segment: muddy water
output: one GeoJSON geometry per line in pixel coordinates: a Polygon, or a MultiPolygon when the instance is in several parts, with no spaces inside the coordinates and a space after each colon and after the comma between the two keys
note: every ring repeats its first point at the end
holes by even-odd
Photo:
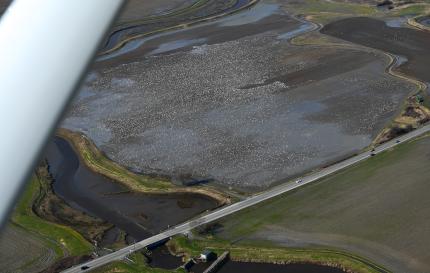
{"type": "Polygon", "coordinates": [[[50,166],[50,170],[55,179],[54,185],[54,191],[73,207],[110,222],[137,240],[143,239],[168,227],[182,222],[206,210],[216,207],[216,201],[203,196],[192,194],[162,195],[148,195],[128,192],[125,187],[103,176],[94,173],[84,166],[69,143],[62,138],[55,138],[46,151],[46,157],[50,166]]]}
{"type": "MultiPolygon", "coordinates": [[[[318,265],[308,264],[292,264],[282,265],[266,263],[250,263],[240,262],[228,261],[216,272],[221,273],[234,273],[238,272],[257,273],[277,272],[278,273],[340,273],[345,272],[339,269],[331,267],[318,265]]],[[[202,273],[210,265],[206,264],[198,264],[192,268],[192,272],[197,273],[202,273]]]]}

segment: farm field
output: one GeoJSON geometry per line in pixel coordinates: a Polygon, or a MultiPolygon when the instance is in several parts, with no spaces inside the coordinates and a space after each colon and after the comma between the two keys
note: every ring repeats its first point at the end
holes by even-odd
{"type": "MultiPolygon", "coordinates": [[[[294,45],[288,39],[300,34],[293,29],[298,28],[309,32],[312,26],[288,15],[282,4],[271,1],[262,1],[249,10],[217,21],[154,37],[136,50],[102,59],[96,66],[61,126],[85,133],[113,160],[136,171],[164,175],[181,184],[183,176],[212,180],[216,186],[228,187],[247,192],[260,190],[324,164],[339,160],[367,147],[384,127],[396,116],[404,101],[417,87],[412,83],[385,73],[391,62],[389,57],[377,51],[357,46],[294,45]],[[246,16],[254,18],[250,21],[244,20],[246,16]]],[[[349,3],[345,12],[353,10],[349,3]]]]}
{"type": "Polygon", "coordinates": [[[430,136],[419,139],[399,146],[391,151],[386,152],[337,174],[270,201],[221,221],[218,236],[229,241],[256,241],[265,244],[273,244],[294,247],[313,247],[342,249],[370,259],[396,272],[427,272],[430,268],[428,252],[430,222],[428,221],[430,213],[430,204],[426,195],[429,190],[428,180],[430,176],[429,165],[430,136]]]}
{"type": "MultiPolygon", "coordinates": [[[[6,227],[0,235],[0,271],[22,273],[57,272],[76,266],[71,272],[86,272],[85,264],[98,272],[185,272],[180,266],[193,257],[199,260],[201,252],[208,248],[220,255],[229,249],[231,258],[219,272],[275,272],[332,273],[348,272],[365,273],[430,273],[430,236],[430,202],[428,198],[430,171],[430,91],[429,87],[430,1],[330,0],[129,0],[104,40],[88,74],[66,112],[54,137],[50,140],[6,227]]],[[[198,263],[192,272],[201,273],[210,264],[198,263]]],[[[0,15],[4,12],[11,1],[0,0],[0,15]]]]}

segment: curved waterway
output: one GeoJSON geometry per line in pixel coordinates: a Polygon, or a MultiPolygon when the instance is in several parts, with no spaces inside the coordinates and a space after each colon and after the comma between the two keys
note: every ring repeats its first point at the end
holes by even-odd
{"type": "Polygon", "coordinates": [[[180,15],[172,16],[167,15],[165,17],[153,22],[149,21],[148,23],[144,24],[131,25],[117,30],[110,34],[103,49],[103,51],[109,50],[115,47],[124,37],[128,37],[156,31],[159,29],[167,28],[182,24],[189,21],[192,22],[212,17],[230,13],[240,9],[249,4],[251,0],[238,0],[230,6],[226,6],[224,9],[218,9],[216,1],[210,2],[194,10],[193,9],[180,15]]]}
{"type": "Polygon", "coordinates": [[[84,165],[72,147],[66,140],[56,137],[48,147],[46,154],[51,173],[55,180],[53,186],[55,193],[65,200],[69,205],[113,224],[118,228],[124,231],[130,236],[137,240],[141,240],[159,232],[170,226],[181,223],[204,211],[217,207],[216,201],[205,196],[194,194],[185,194],[153,195],[131,192],[124,186],[112,180],[91,171],[84,165]]]}
{"type": "MultiPolygon", "coordinates": [[[[126,187],[88,169],[82,162],[70,144],[64,139],[57,137],[48,145],[46,156],[51,172],[55,180],[53,186],[55,193],[65,200],[71,206],[116,225],[116,227],[107,233],[105,237],[115,237],[119,229],[123,230],[130,236],[128,241],[141,240],[156,233],[170,225],[174,225],[184,221],[206,210],[211,209],[217,206],[216,201],[201,195],[192,194],[152,195],[129,192],[126,187]]],[[[228,261],[218,272],[223,273],[237,272],[241,271],[253,273],[273,272],[292,273],[342,273],[339,269],[323,266],[308,264],[279,265],[266,263],[249,263],[228,261]]],[[[168,269],[174,269],[182,264],[182,258],[171,256],[165,246],[153,250],[148,258],[152,267],[168,269]]],[[[193,273],[203,272],[210,264],[199,264],[192,268],[193,273]]],[[[108,240],[112,242],[116,239],[108,240]]]]}

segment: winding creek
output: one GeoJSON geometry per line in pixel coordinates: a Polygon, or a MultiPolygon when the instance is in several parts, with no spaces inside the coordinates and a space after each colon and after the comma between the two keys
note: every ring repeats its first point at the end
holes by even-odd
{"type": "MultiPolygon", "coordinates": [[[[55,180],[53,186],[55,193],[65,200],[70,206],[107,221],[117,226],[105,234],[104,239],[106,245],[114,242],[120,229],[128,234],[127,242],[131,243],[136,240],[141,240],[154,234],[170,225],[174,225],[184,221],[206,210],[215,208],[217,205],[216,201],[197,194],[151,195],[130,192],[123,186],[101,175],[94,173],[83,164],[70,143],[59,137],[55,137],[53,141],[49,144],[45,154],[52,174],[55,180]]],[[[229,261],[217,272],[223,273],[238,272],[238,270],[254,273],[267,272],[273,269],[277,272],[314,273],[341,273],[341,270],[325,266],[305,264],[280,265],[265,263],[249,263],[229,261]]],[[[153,250],[148,258],[152,267],[168,269],[174,269],[183,264],[182,259],[171,255],[164,245],[153,250]]],[[[203,272],[209,264],[200,264],[193,267],[192,272],[203,272]]]]}
{"type": "Polygon", "coordinates": [[[69,143],[63,139],[57,137],[48,147],[46,155],[50,170],[55,180],[53,187],[56,194],[62,198],[73,207],[98,217],[111,223],[137,240],[141,240],[160,231],[165,229],[170,225],[178,224],[206,210],[215,208],[217,205],[216,201],[202,195],[192,194],[153,195],[129,192],[127,188],[105,177],[90,171],[81,161],[69,143]]]}

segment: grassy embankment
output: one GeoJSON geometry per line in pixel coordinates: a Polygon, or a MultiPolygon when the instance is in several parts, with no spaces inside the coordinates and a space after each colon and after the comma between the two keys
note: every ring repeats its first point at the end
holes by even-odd
{"type": "Polygon", "coordinates": [[[394,56],[388,53],[384,52],[391,61],[387,69],[387,73],[393,76],[409,82],[415,85],[416,89],[410,92],[410,94],[403,104],[397,116],[378,134],[373,143],[376,144],[380,144],[390,140],[398,136],[409,132],[417,128],[426,123],[430,120],[430,97],[427,92],[427,84],[411,76],[402,73],[394,69],[393,70],[396,60],[394,56]]]}
{"type": "Polygon", "coordinates": [[[244,262],[267,263],[283,264],[298,263],[310,263],[330,266],[342,269],[349,272],[364,273],[385,272],[384,269],[373,263],[358,256],[335,250],[325,249],[306,249],[278,247],[267,244],[255,244],[255,241],[251,244],[233,244],[229,241],[225,241],[218,238],[214,238],[199,240],[200,239],[190,240],[183,236],[177,236],[168,243],[170,248],[173,252],[182,254],[186,257],[196,257],[205,249],[209,249],[215,252],[219,255],[225,251],[230,251],[230,260],[244,262]]]}
{"type": "MultiPolygon", "coordinates": [[[[187,260],[191,257],[198,257],[201,252],[205,249],[209,249],[215,252],[219,255],[225,251],[229,251],[231,260],[236,261],[262,263],[289,264],[290,263],[310,263],[335,267],[342,269],[346,272],[369,273],[388,272],[381,267],[361,257],[340,251],[327,249],[305,249],[277,247],[259,244],[257,245],[253,244],[233,245],[229,242],[214,238],[208,239],[196,239],[190,240],[182,236],[177,236],[167,243],[170,250],[179,255],[183,255],[187,260]]],[[[100,273],[117,273],[126,272],[130,273],[139,272],[169,273],[176,272],[186,272],[184,269],[170,270],[157,269],[148,267],[145,263],[145,258],[139,252],[130,256],[130,259],[134,262],[115,262],[94,271],[100,273]]]]}
{"type": "Polygon", "coordinates": [[[36,169],[36,174],[39,179],[39,188],[37,197],[33,200],[33,211],[38,217],[50,222],[66,226],[71,228],[79,233],[89,242],[100,241],[105,233],[114,226],[100,219],[89,215],[79,210],[74,209],[70,206],[62,199],[54,193],[52,184],[54,181],[49,172],[47,165],[43,164],[36,169]]]}
{"type": "Polygon", "coordinates": [[[188,272],[180,268],[176,270],[169,270],[154,268],[149,267],[146,263],[146,259],[142,254],[138,253],[133,254],[129,256],[130,261],[128,262],[119,261],[113,262],[109,264],[93,271],[96,273],[173,273],[171,272],[178,273],[184,273],[188,272]]]}
{"type": "Polygon", "coordinates": [[[109,159],[99,150],[93,142],[84,135],[64,129],[60,129],[56,134],[70,142],[88,168],[97,173],[101,174],[118,182],[126,186],[133,191],[142,192],[150,194],[188,193],[192,193],[205,195],[217,200],[220,205],[226,204],[230,203],[230,199],[222,193],[214,189],[207,187],[181,187],[173,185],[167,178],[137,174],[130,171],[109,159]]]}
{"type": "Polygon", "coordinates": [[[77,256],[91,253],[92,249],[91,244],[84,239],[78,232],[68,227],[43,220],[36,215],[33,210],[33,204],[41,192],[41,183],[45,183],[44,177],[34,174],[26,190],[22,196],[13,213],[11,221],[14,224],[36,235],[45,241],[47,246],[53,249],[59,259],[68,256],[77,256]]]}
{"type": "Polygon", "coordinates": [[[354,253],[359,250],[361,254],[377,262],[384,260],[389,257],[392,262],[391,266],[405,266],[409,272],[427,272],[430,267],[428,260],[428,247],[430,239],[427,235],[430,231],[430,203],[428,199],[430,171],[427,152],[430,147],[430,137],[426,136],[400,145],[398,147],[380,154],[363,162],[328,177],[225,218],[218,223],[221,227],[215,237],[230,241],[240,240],[248,244],[283,244],[292,239],[315,245],[330,246],[354,253]],[[269,240],[271,234],[277,234],[269,240]]]}

